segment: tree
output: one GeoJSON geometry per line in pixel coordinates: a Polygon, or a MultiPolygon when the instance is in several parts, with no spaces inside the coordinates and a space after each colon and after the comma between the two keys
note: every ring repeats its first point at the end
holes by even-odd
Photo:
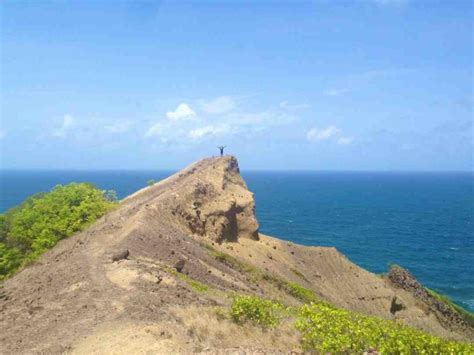
{"type": "Polygon", "coordinates": [[[34,195],[18,206],[0,215],[0,278],[12,273],[22,264],[35,259],[45,251],[53,247],[58,241],[71,235],[83,229],[115,206],[116,194],[112,189],[105,193],[91,184],[85,183],[72,183],[66,186],[58,185],[51,192],[34,195]]]}

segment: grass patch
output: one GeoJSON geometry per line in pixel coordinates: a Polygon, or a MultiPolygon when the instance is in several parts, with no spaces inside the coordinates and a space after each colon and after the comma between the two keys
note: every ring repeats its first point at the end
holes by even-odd
{"type": "Polygon", "coordinates": [[[185,281],[194,289],[199,292],[205,292],[209,290],[209,286],[196,280],[190,279],[190,278],[186,276],[186,280],[185,281]]]}
{"type": "Polygon", "coordinates": [[[215,248],[209,244],[202,241],[199,242],[200,246],[201,246],[210,251],[215,251],[215,248]]]}
{"type": "MultiPolygon", "coordinates": [[[[212,256],[217,260],[235,270],[249,274],[254,282],[258,282],[260,280],[264,280],[274,284],[279,289],[284,291],[299,300],[305,303],[314,302],[321,302],[312,290],[306,288],[296,283],[287,281],[273,274],[263,272],[254,266],[239,260],[236,258],[226,253],[218,251],[207,243],[201,243],[201,245],[210,251],[212,256]]],[[[298,270],[292,269],[293,273],[298,273],[298,270]]],[[[301,277],[305,277],[300,272],[301,277]]]]}
{"type": "Polygon", "coordinates": [[[474,313],[470,312],[462,307],[453,302],[450,298],[435,291],[431,289],[427,288],[425,288],[429,294],[436,298],[438,300],[444,303],[459,314],[469,326],[474,327],[474,313]]]}
{"type": "Polygon", "coordinates": [[[235,297],[230,310],[229,314],[232,320],[241,324],[246,321],[248,321],[263,328],[272,328],[277,326],[284,314],[285,308],[281,303],[271,300],[265,299],[255,296],[240,296],[235,297]]]}
{"type": "Polygon", "coordinates": [[[306,281],[308,281],[304,275],[299,271],[293,268],[289,269],[296,275],[305,280],[306,281]]]}
{"type": "Polygon", "coordinates": [[[251,265],[241,261],[230,255],[220,251],[214,250],[212,253],[215,259],[224,264],[236,270],[247,273],[255,273],[258,271],[255,267],[251,265]]]}
{"type": "Polygon", "coordinates": [[[205,292],[209,290],[209,286],[194,279],[193,279],[187,275],[180,273],[174,269],[166,266],[165,271],[177,277],[188,284],[190,287],[199,292],[205,292]]]}
{"type": "Polygon", "coordinates": [[[312,302],[316,303],[321,302],[312,290],[310,290],[296,283],[295,283],[284,281],[284,284],[283,289],[288,293],[294,297],[305,303],[309,303],[312,302]]]}
{"type": "Polygon", "coordinates": [[[236,258],[224,252],[219,251],[210,245],[204,242],[201,242],[200,245],[208,250],[213,257],[218,261],[227,266],[235,270],[249,274],[250,274],[253,281],[258,281],[261,277],[261,272],[254,266],[239,260],[236,258]]]}
{"type": "Polygon", "coordinates": [[[262,279],[262,271],[252,265],[239,260],[236,258],[226,253],[215,250],[212,253],[213,257],[218,261],[228,266],[233,269],[247,274],[252,282],[256,283],[262,279]]]}
{"type": "Polygon", "coordinates": [[[305,303],[315,302],[316,303],[321,302],[312,290],[306,288],[296,283],[287,281],[279,277],[269,273],[265,273],[262,278],[267,281],[272,283],[279,289],[284,291],[288,294],[305,303]]]}

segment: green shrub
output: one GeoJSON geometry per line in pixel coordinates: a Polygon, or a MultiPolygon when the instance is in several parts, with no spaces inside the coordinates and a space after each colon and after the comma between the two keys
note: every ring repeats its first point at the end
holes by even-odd
{"type": "Polygon", "coordinates": [[[156,182],[156,180],[152,179],[151,179],[147,181],[147,185],[149,186],[153,186],[156,182]]]}
{"type": "Polygon", "coordinates": [[[53,247],[58,241],[71,235],[83,229],[114,207],[116,203],[108,200],[105,192],[90,184],[84,183],[73,183],[65,186],[58,185],[51,192],[38,194],[28,198],[25,202],[1,215],[0,222],[0,280],[12,273],[25,263],[34,260],[45,251],[53,247]]]}
{"type": "Polygon", "coordinates": [[[469,344],[445,340],[395,322],[363,315],[353,312],[337,309],[326,304],[311,304],[300,307],[296,328],[302,332],[303,349],[323,353],[361,353],[367,350],[374,349],[381,353],[412,354],[473,354],[474,346],[469,344]]]}
{"type": "Polygon", "coordinates": [[[235,322],[240,323],[248,321],[263,328],[271,328],[277,326],[279,323],[285,308],[281,303],[255,296],[236,296],[232,304],[230,311],[230,316],[235,322]]]}

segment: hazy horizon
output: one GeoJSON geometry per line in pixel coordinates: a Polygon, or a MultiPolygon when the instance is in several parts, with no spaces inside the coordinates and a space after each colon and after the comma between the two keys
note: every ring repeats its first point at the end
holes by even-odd
{"type": "MultiPolygon", "coordinates": [[[[416,173],[451,174],[462,173],[474,175],[474,171],[470,170],[368,170],[353,170],[335,169],[331,170],[317,169],[274,169],[270,168],[264,169],[248,169],[240,167],[241,172],[275,172],[314,173],[393,173],[416,173]]],[[[68,168],[64,169],[58,168],[0,168],[0,172],[62,172],[60,171],[69,172],[75,172],[73,171],[82,172],[167,172],[176,173],[188,166],[188,165],[178,168],[137,168],[133,169],[119,168],[104,168],[106,169],[96,168],[89,169],[83,168],[68,168]]]]}

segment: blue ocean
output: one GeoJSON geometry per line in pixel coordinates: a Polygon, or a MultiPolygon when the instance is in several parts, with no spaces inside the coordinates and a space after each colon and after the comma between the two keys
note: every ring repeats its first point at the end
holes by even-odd
{"type": "MultiPolygon", "coordinates": [[[[468,173],[320,172],[242,172],[249,187],[255,194],[257,205],[257,213],[263,233],[307,245],[334,246],[354,262],[375,273],[386,272],[390,264],[394,263],[409,269],[424,285],[447,295],[464,308],[474,311],[474,173],[468,173]]],[[[4,211],[20,203],[31,194],[47,191],[57,184],[85,181],[95,183],[99,188],[116,190],[120,199],[145,186],[149,179],[159,180],[170,175],[171,171],[0,171],[1,184],[0,209],[4,211]]]]}

